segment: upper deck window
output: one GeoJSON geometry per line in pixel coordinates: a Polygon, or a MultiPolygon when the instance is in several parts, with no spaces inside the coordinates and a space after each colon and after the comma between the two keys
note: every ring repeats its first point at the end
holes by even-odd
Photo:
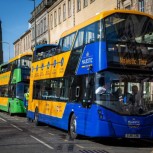
{"type": "Polygon", "coordinates": [[[23,57],[20,59],[20,66],[26,68],[30,68],[31,66],[32,56],[28,55],[23,57]]]}
{"type": "Polygon", "coordinates": [[[74,39],[75,33],[73,33],[61,39],[59,45],[62,52],[69,51],[71,49],[74,39]]]}
{"type": "Polygon", "coordinates": [[[87,44],[93,43],[100,40],[100,34],[101,36],[100,32],[101,30],[100,26],[100,22],[96,22],[92,24],[87,26],[84,28],[79,30],[78,34],[76,38],[75,45],[74,43],[74,48],[77,48],[87,44]]]}
{"type": "Polygon", "coordinates": [[[55,55],[56,53],[57,55],[56,50],[57,45],[48,45],[50,46],[46,46],[38,47],[34,52],[33,58],[33,62],[34,62],[47,58],[55,55]]]}
{"type": "Polygon", "coordinates": [[[117,13],[107,17],[105,20],[106,36],[107,40],[116,41],[129,42],[133,42],[149,44],[153,44],[153,38],[152,40],[153,30],[153,20],[150,18],[149,17],[140,15],[132,14],[117,13]]]}
{"type": "Polygon", "coordinates": [[[2,65],[0,71],[0,73],[4,73],[9,71],[10,69],[10,64],[4,64],[6,65],[2,65]]]}

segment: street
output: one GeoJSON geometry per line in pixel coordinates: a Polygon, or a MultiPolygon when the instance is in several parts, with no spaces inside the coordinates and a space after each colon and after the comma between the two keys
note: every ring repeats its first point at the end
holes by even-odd
{"type": "Polygon", "coordinates": [[[22,116],[16,116],[18,115],[10,116],[4,112],[0,112],[0,153],[56,153],[68,153],[66,152],[73,153],[130,153],[153,153],[153,142],[149,140],[145,140],[137,141],[139,140],[108,139],[96,139],[90,138],[80,137],[74,141],[69,139],[67,132],[61,130],[47,125],[44,125],[36,127],[35,124],[27,121],[26,117],[22,116]]]}

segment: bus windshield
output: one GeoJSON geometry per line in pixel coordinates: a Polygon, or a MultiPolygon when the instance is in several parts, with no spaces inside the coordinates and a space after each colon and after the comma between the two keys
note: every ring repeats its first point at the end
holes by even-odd
{"type": "Polygon", "coordinates": [[[106,39],[109,40],[127,42],[134,42],[148,44],[152,44],[153,42],[153,20],[146,16],[139,15],[133,14],[126,14],[120,13],[116,13],[114,14],[109,16],[105,19],[106,35],[106,39]]]}
{"type": "Polygon", "coordinates": [[[121,114],[132,115],[142,115],[147,114],[153,112],[153,77],[150,76],[152,75],[140,74],[128,74],[122,74],[110,72],[101,72],[96,74],[95,79],[95,101],[96,103],[105,107],[121,114]]]}
{"type": "Polygon", "coordinates": [[[28,90],[29,86],[27,83],[18,83],[16,86],[16,98],[23,100],[24,98],[24,92],[25,94],[28,90]]]}
{"type": "Polygon", "coordinates": [[[32,56],[28,55],[23,57],[20,59],[20,66],[22,67],[26,67],[30,68],[31,66],[31,64],[32,56]]]}
{"type": "Polygon", "coordinates": [[[117,13],[110,16],[105,19],[106,34],[107,44],[108,49],[107,47],[108,66],[121,66],[123,65],[127,67],[131,67],[147,69],[152,69],[153,65],[152,59],[153,57],[153,20],[150,18],[146,16],[131,14],[129,14],[117,13]]]}

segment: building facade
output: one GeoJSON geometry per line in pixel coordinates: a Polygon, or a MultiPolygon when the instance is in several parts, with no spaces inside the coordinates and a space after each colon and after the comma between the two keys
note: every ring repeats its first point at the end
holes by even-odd
{"type": "Polygon", "coordinates": [[[113,9],[130,9],[137,10],[151,14],[153,14],[153,0],[111,0],[111,4],[109,0],[63,0],[59,0],[51,6],[48,10],[49,24],[49,31],[50,43],[55,43],[59,40],[61,33],[84,21],[101,12],[102,11],[113,9]]]}
{"type": "Polygon", "coordinates": [[[18,39],[13,43],[14,47],[14,56],[16,56],[23,53],[23,52],[27,52],[32,51],[31,44],[31,29],[28,30],[18,39]]]}
{"type": "Polygon", "coordinates": [[[2,34],[2,28],[1,23],[2,23],[0,19],[0,64],[3,63],[3,48],[2,45],[3,47],[2,34]]]}
{"type": "MultiPolygon", "coordinates": [[[[148,13],[153,15],[153,0],[42,0],[42,2],[32,11],[31,15],[32,15],[29,21],[31,25],[31,43],[30,41],[31,48],[35,46],[35,41],[37,43],[36,44],[49,43],[57,43],[60,38],[61,34],[65,31],[82,22],[86,20],[103,11],[113,9],[130,9],[137,10],[148,13]]],[[[25,51],[23,47],[25,43],[19,39],[14,43],[15,55],[17,55],[20,53],[25,51]]],[[[25,33],[23,36],[25,37],[25,33]]]]}
{"type": "Polygon", "coordinates": [[[111,0],[111,3],[107,0],[66,0],[59,0],[51,6],[48,10],[49,24],[49,29],[50,43],[57,43],[59,39],[61,34],[66,30],[67,30],[80,23],[88,19],[101,12],[102,11],[116,8],[117,4],[117,1],[115,0],[111,0]]]}
{"type": "Polygon", "coordinates": [[[48,29],[49,25],[48,16],[48,8],[56,2],[56,0],[42,0],[42,1],[35,9],[34,11],[33,9],[31,20],[30,18],[29,22],[31,25],[32,38],[31,43],[34,48],[35,44],[36,42],[36,44],[49,43],[49,36],[48,29]]]}
{"type": "Polygon", "coordinates": [[[119,9],[123,9],[121,8],[125,9],[129,9],[136,10],[147,13],[153,15],[153,0],[117,0],[117,8],[119,9]]]}

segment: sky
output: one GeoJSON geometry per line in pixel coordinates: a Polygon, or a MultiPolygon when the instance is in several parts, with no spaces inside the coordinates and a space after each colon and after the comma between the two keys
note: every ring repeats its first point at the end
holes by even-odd
{"type": "MultiPolygon", "coordinates": [[[[8,43],[2,43],[3,47],[3,52],[4,62],[7,62],[9,59],[9,50],[10,52],[10,58],[14,58],[14,54],[13,43],[25,33],[29,28],[29,24],[28,22],[31,17],[31,12],[33,11],[34,7],[34,2],[31,0],[0,0],[0,19],[2,22],[2,41],[8,43]],[[10,45],[10,50],[9,48],[10,45]]],[[[36,6],[43,0],[35,0],[36,2],[36,6]]]]}

